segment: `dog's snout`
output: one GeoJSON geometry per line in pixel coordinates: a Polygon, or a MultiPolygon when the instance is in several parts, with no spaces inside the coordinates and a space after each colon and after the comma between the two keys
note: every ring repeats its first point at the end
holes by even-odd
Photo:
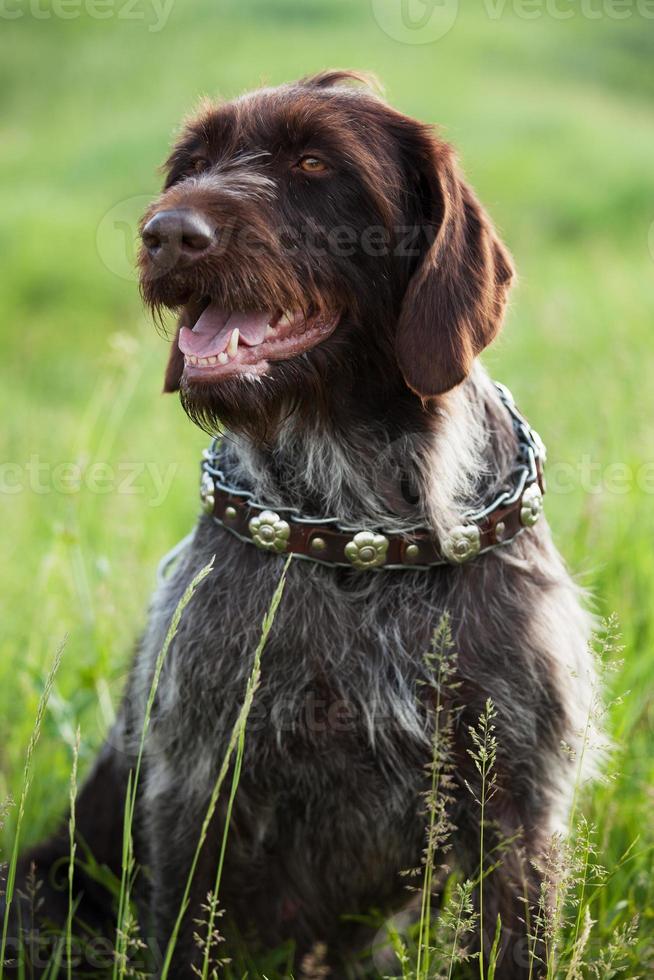
{"type": "Polygon", "coordinates": [[[190,260],[199,257],[209,249],[213,240],[212,228],[202,214],[192,209],[172,209],[156,213],[146,224],[141,233],[142,241],[150,255],[158,260],[180,257],[190,260]]]}

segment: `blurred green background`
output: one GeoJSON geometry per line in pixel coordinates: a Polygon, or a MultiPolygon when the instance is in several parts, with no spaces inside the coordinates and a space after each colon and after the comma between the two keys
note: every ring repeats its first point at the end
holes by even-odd
{"type": "MultiPolygon", "coordinates": [[[[400,2],[340,0],[175,0],[164,14],[146,0],[134,5],[8,0],[0,15],[0,153],[1,490],[3,559],[0,568],[0,800],[20,790],[24,756],[44,675],[59,640],[68,634],[64,660],[46,718],[27,809],[26,838],[39,837],[65,805],[73,732],[81,723],[83,766],[89,761],[109,721],[145,612],[158,558],[190,529],[197,512],[198,456],[207,439],[188,422],[175,398],[159,395],[167,345],[141,309],[132,263],[136,216],[159,185],[156,170],[181,119],[203,95],[224,97],[335,65],[376,71],[391,101],[407,113],[439,124],[460,152],[463,166],[515,256],[520,277],[504,333],[485,359],[494,376],[506,382],[549,446],[550,486],[547,508],[557,542],[601,614],[618,613],[625,646],[624,665],[614,678],[615,695],[630,692],[609,714],[616,747],[612,782],[597,786],[588,805],[616,885],[602,894],[601,927],[609,934],[625,907],[642,910],[644,930],[651,929],[652,776],[654,532],[654,355],[652,351],[654,222],[654,23],[639,6],[587,0],[585,6],[496,2],[462,6],[444,36],[429,41],[428,30],[403,26],[400,2]],[[619,855],[637,838],[633,857],[618,867],[619,855]]],[[[9,812],[4,836],[11,839],[14,810],[9,812]]],[[[457,12],[447,0],[436,17],[457,12]]]]}

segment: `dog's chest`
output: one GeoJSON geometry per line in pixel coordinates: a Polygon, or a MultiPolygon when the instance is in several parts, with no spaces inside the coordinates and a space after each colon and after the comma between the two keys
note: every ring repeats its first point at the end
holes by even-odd
{"type": "MultiPolygon", "coordinates": [[[[428,669],[424,658],[431,630],[441,616],[432,596],[398,577],[385,585],[375,576],[325,574],[320,567],[297,561],[289,570],[285,591],[263,651],[260,680],[247,723],[248,773],[265,785],[297,783],[299,793],[308,790],[312,783],[343,780],[347,767],[356,766],[376,784],[382,774],[406,768],[407,756],[416,762],[428,743],[428,722],[420,691],[428,669]]],[[[150,756],[166,760],[168,767],[204,793],[219,768],[244,699],[263,620],[284,564],[222,534],[196,548],[156,598],[136,671],[141,705],[146,697],[155,662],[176,607],[191,576],[220,548],[215,571],[202,583],[185,611],[161,674],[148,741],[150,756]]]]}

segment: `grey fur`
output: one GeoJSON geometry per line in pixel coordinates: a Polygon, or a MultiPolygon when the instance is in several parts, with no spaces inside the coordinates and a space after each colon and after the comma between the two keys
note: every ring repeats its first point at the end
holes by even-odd
{"type": "MultiPolygon", "coordinates": [[[[527,856],[536,859],[549,834],[563,827],[578,767],[563,742],[579,755],[594,682],[588,643],[591,620],[555,549],[545,520],[510,544],[463,567],[401,572],[356,573],[299,562],[291,564],[286,592],[265,651],[262,682],[247,737],[245,761],[229,845],[222,900],[242,928],[253,922],[261,941],[272,944],[291,934],[303,949],[322,939],[332,948],[352,944],[351,928],[338,922],[342,912],[365,912],[369,906],[395,908],[405,900],[401,871],[418,866],[424,841],[424,767],[430,753],[430,715],[419,692],[429,678],[424,656],[432,632],[446,612],[452,621],[461,687],[455,732],[459,790],[453,818],[459,829],[456,852],[469,872],[475,869],[465,841],[475,834],[474,807],[461,782],[475,778],[465,761],[469,725],[475,723],[488,696],[496,705],[502,804],[493,816],[507,838],[522,828],[527,856]],[[339,728],[327,714],[329,705],[347,706],[352,720],[339,728]]],[[[191,577],[215,554],[216,568],[188,607],[164,668],[148,742],[142,818],[155,880],[154,904],[163,936],[177,910],[183,877],[249,674],[261,624],[283,561],[242,544],[203,516],[192,541],[169,581],[157,593],[133,677],[130,730],[137,732],[156,659],[175,607],[191,577]]],[[[420,514],[455,520],[477,501],[475,473],[486,472],[485,487],[501,484],[515,450],[506,414],[486,376],[478,369],[448,402],[448,414],[436,419],[429,447],[421,440],[403,439],[404,462],[420,489],[420,514]],[[493,422],[482,431],[481,415],[493,422]]],[[[346,519],[362,527],[397,522],[378,495],[380,467],[366,465],[356,431],[347,444],[331,445],[325,432],[298,435],[289,421],[274,446],[275,467],[235,438],[227,457],[232,473],[273,506],[321,497],[346,519]]],[[[367,432],[369,459],[389,458],[384,433],[367,432]]],[[[501,867],[490,884],[502,904],[510,890],[501,867]]],[[[201,893],[210,887],[216,852],[207,857],[201,893]]]]}

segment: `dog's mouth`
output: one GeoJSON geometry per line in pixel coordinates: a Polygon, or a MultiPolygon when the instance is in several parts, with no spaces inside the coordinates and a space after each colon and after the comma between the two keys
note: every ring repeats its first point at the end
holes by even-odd
{"type": "Polygon", "coordinates": [[[305,352],[323,342],[335,329],[340,319],[340,313],[331,314],[294,311],[231,311],[206,298],[192,314],[190,306],[186,309],[186,319],[195,325],[181,327],[178,344],[184,356],[185,374],[189,382],[202,382],[218,380],[237,375],[258,377],[267,372],[271,362],[289,359],[305,352]]]}

